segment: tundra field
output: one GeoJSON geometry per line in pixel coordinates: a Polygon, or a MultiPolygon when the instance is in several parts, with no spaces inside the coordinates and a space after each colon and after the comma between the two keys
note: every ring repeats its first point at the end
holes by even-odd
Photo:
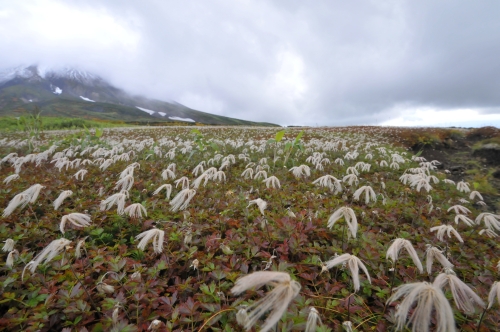
{"type": "Polygon", "coordinates": [[[206,127],[145,127],[96,130],[47,132],[28,137],[23,133],[0,133],[0,243],[0,331],[429,331],[499,331],[500,270],[498,190],[478,172],[451,171],[430,157],[434,143],[460,140],[478,133],[490,141],[498,138],[498,130],[490,128],[471,130],[394,128],[376,127],[302,128],[206,127]]]}

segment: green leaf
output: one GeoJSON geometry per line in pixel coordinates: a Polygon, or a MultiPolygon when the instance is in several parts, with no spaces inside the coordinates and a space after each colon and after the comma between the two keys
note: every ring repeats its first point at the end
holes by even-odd
{"type": "Polygon", "coordinates": [[[12,293],[6,292],[2,294],[3,297],[9,299],[14,299],[16,298],[16,294],[14,293],[12,293]]]}
{"type": "Polygon", "coordinates": [[[213,291],[211,291],[208,285],[204,284],[203,283],[200,287],[200,289],[204,294],[209,295],[213,295],[213,291]]]}
{"type": "Polygon", "coordinates": [[[97,228],[99,229],[95,229],[90,232],[91,235],[93,236],[97,236],[101,235],[104,231],[104,229],[102,228],[97,228]]]}
{"type": "Polygon", "coordinates": [[[198,249],[195,245],[193,248],[192,246],[189,250],[189,254],[188,257],[191,257],[194,253],[198,251],[198,249]]]}
{"type": "Polygon", "coordinates": [[[7,277],[3,283],[2,287],[5,289],[8,285],[16,281],[16,279],[15,278],[7,277]]]}
{"type": "Polygon", "coordinates": [[[77,316],[79,317],[76,317],[73,323],[74,326],[75,324],[75,326],[81,321],[83,317],[81,316],[77,316]]]}
{"type": "Polygon", "coordinates": [[[275,136],[275,140],[278,142],[280,142],[284,136],[285,132],[285,130],[283,130],[278,132],[277,132],[275,136]]]}
{"type": "Polygon", "coordinates": [[[303,135],[304,131],[303,131],[299,132],[299,133],[295,139],[294,144],[298,144],[298,143],[303,135]]]}
{"type": "Polygon", "coordinates": [[[84,123],[83,126],[87,135],[90,135],[90,131],[89,130],[85,125],[84,123]]]}
{"type": "Polygon", "coordinates": [[[98,138],[100,138],[102,136],[103,132],[103,130],[99,128],[96,128],[95,136],[98,138]]]}
{"type": "Polygon", "coordinates": [[[160,261],[156,267],[159,270],[164,270],[168,268],[167,263],[164,261],[160,261]]]}
{"type": "Polygon", "coordinates": [[[46,294],[40,294],[35,297],[30,299],[26,302],[28,306],[33,307],[37,306],[38,303],[43,301],[49,296],[46,294]]]}

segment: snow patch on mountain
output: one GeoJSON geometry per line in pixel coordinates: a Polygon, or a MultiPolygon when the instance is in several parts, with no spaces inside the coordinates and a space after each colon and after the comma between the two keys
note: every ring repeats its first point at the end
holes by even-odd
{"type": "Polygon", "coordinates": [[[169,119],[177,121],[192,122],[196,122],[195,120],[188,118],[183,118],[177,117],[173,116],[175,117],[169,117],[169,119]]]}
{"type": "Polygon", "coordinates": [[[60,88],[56,86],[54,89],[53,93],[57,95],[60,95],[62,93],[62,89],[60,89],[60,88]]]}
{"type": "Polygon", "coordinates": [[[165,116],[167,114],[163,112],[158,112],[161,116],[165,116]]]}
{"type": "Polygon", "coordinates": [[[33,67],[19,66],[17,67],[8,69],[1,72],[0,73],[0,83],[8,81],[13,79],[17,77],[24,78],[29,78],[33,76],[33,75],[37,73],[33,71],[33,67]]]}
{"type": "Polygon", "coordinates": [[[66,67],[61,69],[51,69],[46,71],[46,76],[51,76],[63,78],[67,78],[89,85],[91,85],[97,81],[103,80],[98,76],[85,71],[73,68],[66,67]]]}
{"type": "Polygon", "coordinates": [[[151,110],[136,106],[136,108],[142,111],[146,112],[151,115],[155,113],[155,111],[151,110]]]}
{"type": "Polygon", "coordinates": [[[95,102],[95,101],[85,97],[81,96],[80,97],[80,98],[86,101],[91,102],[95,102]]]}

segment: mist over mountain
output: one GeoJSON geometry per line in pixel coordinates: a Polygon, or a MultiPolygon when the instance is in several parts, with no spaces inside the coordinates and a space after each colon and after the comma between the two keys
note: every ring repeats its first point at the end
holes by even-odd
{"type": "Polygon", "coordinates": [[[61,68],[52,68],[35,65],[21,66],[0,72],[0,115],[8,115],[17,116],[24,111],[33,108],[35,104],[42,109],[44,115],[55,116],[76,117],[133,122],[185,122],[218,125],[273,125],[268,123],[259,123],[231,118],[194,110],[174,101],[163,101],[134,95],[112,85],[98,75],[90,72],[69,67],[61,68]]]}

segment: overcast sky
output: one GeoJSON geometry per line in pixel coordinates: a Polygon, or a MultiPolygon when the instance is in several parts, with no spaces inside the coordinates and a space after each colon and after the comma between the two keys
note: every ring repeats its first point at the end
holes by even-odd
{"type": "Polygon", "coordinates": [[[49,66],[75,66],[97,74],[129,92],[163,100],[174,100],[195,109],[231,117],[289,125],[360,125],[367,124],[390,125],[471,126],[500,125],[500,1],[440,0],[307,1],[211,0],[188,1],[56,0],[22,1],[0,0],[0,68],[37,63],[49,66]]]}

